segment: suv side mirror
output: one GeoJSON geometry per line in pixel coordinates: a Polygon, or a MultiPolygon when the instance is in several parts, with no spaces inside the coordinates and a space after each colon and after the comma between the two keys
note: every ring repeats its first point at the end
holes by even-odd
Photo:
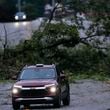
{"type": "Polygon", "coordinates": [[[12,80],[17,80],[17,76],[15,75],[13,75],[12,78],[12,80]]]}
{"type": "Polygon", "coordinates": [[[60,76],[61,80],[65,80],[66,77],[65,74],[61,74],[60,76]]]}

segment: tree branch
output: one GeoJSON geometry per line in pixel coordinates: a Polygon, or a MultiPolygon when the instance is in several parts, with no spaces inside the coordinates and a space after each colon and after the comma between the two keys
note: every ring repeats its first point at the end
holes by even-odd
{"type": "Polygon", "coordinates": [[[95,34],[91,35],[90,35],[86,37],[81,38],[81,40],[86,40],[93,37],[97,36],[96,32],[95,34]]]}
{"type": "Polygon", "coordinates": [[[65,45],[63,46],[67,45],[69,47],[73,47],[77,44],[79,43],[79,39],[75,39],[72,38],[68,39],[61,39],[52,43],[51,44],[44,47],[41,49],[47,49],[59,46],[60,45],[65,45]]]}
{"type": "Polygon", "coordinates": [[[58,3],[53,9],[50,15],[48,23],[50,23],[52,20],[54,16],[55,10],[56,10],[58,5],[60,4],[58,3]]]}
{"type": "Polygon", "coordinates": [[[80,42],[90,47],[97,49],[103,49],[107,50],[108,48],[107,47],[103,47],[97,46],[92,45],[85,40],[85,41],[81,39],[80,38],[80,42]]]}
{"type": "Polygon", "coordinates": [[[53,9],[51,13],[50,12],[50,16],[48,22],[43,31],[45,31],[46,28],[47,30],[49,25],[53,19],[55,11],[56,10],[58,5],[60,4],[58,3],[53,9]]]}

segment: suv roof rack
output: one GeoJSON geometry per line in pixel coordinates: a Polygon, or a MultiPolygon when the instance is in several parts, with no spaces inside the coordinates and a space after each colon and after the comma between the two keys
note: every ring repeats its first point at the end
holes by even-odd
{"type": "Polygon", "coordinates": [[[43,67],[45,65],[41,64],[36,64],[36,67],[43,67]]]}

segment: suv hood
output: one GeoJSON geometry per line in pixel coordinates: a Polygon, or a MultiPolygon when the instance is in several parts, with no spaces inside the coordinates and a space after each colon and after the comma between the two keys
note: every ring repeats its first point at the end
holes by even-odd
{"type": "Polygon", "coordinates": [[[51,79],[47,79],[45,80],[24,80],[16,82],[15,84],[23,87],[42,87],[46,85],[53,84],[57,84],[56,80],[51,79]]]}

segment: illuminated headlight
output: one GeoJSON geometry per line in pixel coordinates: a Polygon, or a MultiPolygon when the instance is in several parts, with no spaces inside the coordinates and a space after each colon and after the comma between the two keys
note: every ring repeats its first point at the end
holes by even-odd
{"type": "Polygon", "coordinates": [[[14,85],[12,91],[13,94],[18,94],[20,89],[22,88],[22,86],[16,85],[14,85]]]}
{"type": "Polygon", "coordinates": [[[45,85],[46,89],[47,87],[51,93],[56,93],[57,91],[57,85],[53,84],[48,84],[50,85],[45,85]]]}
{"type": "Polygon", "coordinates": [[[19,92],[18,88],[13,88],[12,93],[14,94],[18,94],[19,92]]]}
{"type": "Polygon", "coordinates": [[[17,16],[15,16],[15,20],[18,20],[20,18],[17,16]]]}
{"type": "Polygon", "coordinates": [[[50,92],[52,93],[56,93],[57,89],[56,86],[52,86],[54,87],[50,87],[50,92]]]}
{"type": "Polygon", "coordinates": [[[23,15],[23,19],[26,19],[26,15],[23,15]]]}

